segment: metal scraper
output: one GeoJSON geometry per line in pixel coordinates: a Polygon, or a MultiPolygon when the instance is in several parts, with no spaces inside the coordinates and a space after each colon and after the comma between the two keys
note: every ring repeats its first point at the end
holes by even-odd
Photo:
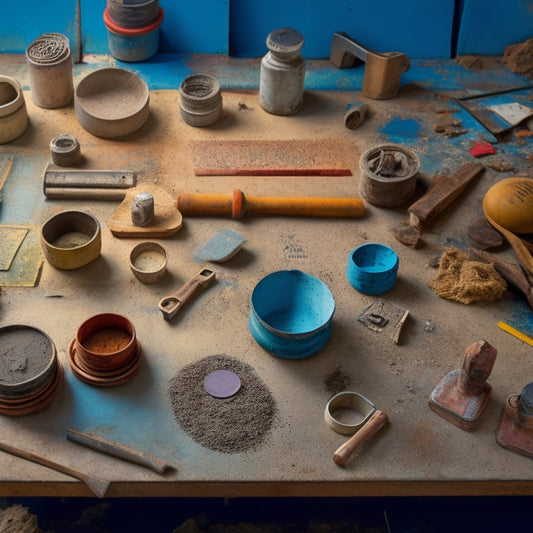
{"type": "Polygon", "coordinates": [[[511,102],[513,103],[499,104],[487,106],[487,108],[493,111],[511,125],[516,126],[524,120],[533,115],[533,108],[520,104],[517,102],[511,102]]]}

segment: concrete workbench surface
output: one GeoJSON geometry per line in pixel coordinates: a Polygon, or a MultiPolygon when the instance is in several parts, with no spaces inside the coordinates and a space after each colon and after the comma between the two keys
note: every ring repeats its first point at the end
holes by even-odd
{"type": "MultiPolygon", "coordinates": [[[[500,301],[466,305],[438,298],[426,285],[438,272],[430,265],[449,245],[465,250],[472,245],[465,232],[470,219],[482,215],[481,200],[489,187],[506,176],[532,176],[531,139],[512,133],[494,145],[496,154],[480,161],[510,160],[516,172],[498,172],[489,167],[423,234],[424,246],[416,250],[402,245],[394,238],[394,230],[407,220],[407,205],[388,210],[367,204],[364,218],[344,219],[248,215],[239,220],[212,217],[184,219],[183,227],[170,238],[157,240],[168,250],[168,277],[158,285],[142,285],[127,266],[130,250],[142,239],[120,239],[113,236],[106,223],[119,202],[45,199],[41,180],[50,157],[49,140],[64,132],[80,140],[84,168],[136,170],[139,183],[153,182],[176,198],[180,192],[228,193],[237,188],[249,195],[359,197],[359,158],[365,150],[386,142],[412,147],[421,159],[420,182],[427,185],[436,173],[452,174],[464,162],[476,160],[467,152],[474,142],[488,137],[483,128],[449,98],[466,94],[464,85],[455,87],[446,76],[450,67],[436,62],[420,66],[395,99],[380,101],[365,99],[358,90],[332,91],[306,90],[303,110],[291,117],[267,115],[258,104],[257,89],[223,89],[224,118],[212,128],[193,128],[181,121],[178,90],[151,90],[149,120],[139,131],[120,141],[96,138],[79,126],[73,106],[49,111],[35,106],[28,90],[24,91],[31,125],[20,138],[0,148],[0,156],[12,155],[15,162],[1,191],[0,224],[26,226],[34,236],[50,215],[69,208],[89,211],[101,222],[103,242],[101,257],[77,271],[58,271],[45,261],[36,287],[3,287],[0,297],[0,325],[27,324],[43,329],[54,340],[66,378],[52,404],[38,413],[21,417],[0,416],[0,440],[111,481],[108,496],[313,496],[533,494],[532,459],[502,449],[495,440],[505,400],[532,380],[531,347],[496,326],[501,319],[532,335],[532,312],[519,294],[509,289],[500,301]],[[183,367],[214,354],[224,354],[251,365],[273,394],[277,409],[272,427],[258,448],[242,453],[219,453],[197,443],[174,420],[167,383],[183,367]],[[256,343],[248,328],[251,294],[257,282],[271,272],[296,268],[322,279],[332,291],[336,305],[331,339],[320,352],[299,361],[271,356],[256,343]],[[351,152],[349,177],[195,177],[192,151],[199,140],[335,140],[351,152]],[[70,370],[66,351],[79,326],[88,316],[107,311],[123,314],[133,322],[144,352],[140,372],[126,385],[102,389],[80,382],[70,370]],[[427,397],[445,373],[461,366],[466,347],[480,339],[488,340],[499,352],[489,381],[494,392],[477,428],[467,433],[430,411],[427,397]],[[386,332],[371,331],[356,319],[376,298],[354,291],[346,277],[347,256],[355,246],[372,240],[393,247],[401,260],[396,286],[382,297],[410,311],[397,345],[386,332]],[[390,422],[341,469],[333,463],[332,454],[348,438],[332,431],[324,422],[324,408],[331,395],[326,382],[336,370],[350,379],[350,389],[361,393],[389,415],[390,422]],[[207,265],[218,273],[216,283],[198,296],[172,321],[165,321],[157,305],[161,298],[171,293],[202,268],[192,257],[193,250],[220,228],[229,228],[246,238],[245,248],[227,263],[207,265]],[[67,427],[105,437],[162,458],[178,468],[161,476],[65,440],[67,427]],[[434,131],[437,111],[452,111],[467,132],[452,139],[434,131]],[[366,121],[355,131],[344,128],[343,115],[356,100],[370,106],[366,121]]],[[[1,452],[0,495],[91,495],[86,485],[67,476],[1,452]]],[[[491,69],[471,73],[470,91],[488,91],[529,84],[530,80],[511,74],[498,78],[491,69]]],[[[516,263],[512,250],[504,247],[498,255],[516,263]]],[[[7,58],[4,72],[23,72],[7,58]]],[[[461,71],[461,80],[468,80],[469,72],[461,71]]]]}

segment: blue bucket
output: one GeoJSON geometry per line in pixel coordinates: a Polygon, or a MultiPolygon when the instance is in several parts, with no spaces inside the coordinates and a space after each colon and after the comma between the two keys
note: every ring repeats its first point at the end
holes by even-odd
{"type": "Polygon", "coordinates": [[[322,348],[330,340],[332,329],[332,320],[335,309],[335,302],[332,294],[327,285],[317,278],[298,270],[275,272],[265,277],[256,285],[251,298],[251,309],[249,317],[249,328],[255,340],[266,350],[279,357],[293,359],[308,357],[322,348]]]}
{"type": "Polygon", "coordinates": [[[347,268],[347,277],[351,285],[357,290],[362,293],[370,295],[376,295],[384,293],[391,289],[396,282],[399,265],[399,258],[393,249],[382,244],[376,243],[366,243],[357,247],[350,253],[347,268]]]}
{"type": "Polygon", "coordinates": [[[139,62],[148,59],[156,54],[159,48],[159,28],[163,20],[164,12],[160,7],[160,15],[155,22],[143,28],[132,29],[120,27],[110,19],[108,8],[104,9],[104,21],[108,31],[108,40],[109,50],[112,56],[120,61],[129,62],[139,62]]]}

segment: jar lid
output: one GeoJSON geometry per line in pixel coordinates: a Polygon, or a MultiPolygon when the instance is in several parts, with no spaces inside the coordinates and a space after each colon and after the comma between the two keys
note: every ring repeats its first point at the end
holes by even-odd
{"type": "Polygon", "coordinates": [[[275,53],[288,54],[294,54],[299,52],[303,46],[304,42],[304,38],[300,32],[290,27],[284,27],[286,28],[277,29],[273,31],[268,35],[266,43],[268,48],[275,53]]]}

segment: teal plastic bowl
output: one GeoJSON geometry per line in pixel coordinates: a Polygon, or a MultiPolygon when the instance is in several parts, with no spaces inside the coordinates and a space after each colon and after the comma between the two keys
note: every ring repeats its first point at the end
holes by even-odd
{"type": "Polygon", "coordinates": [[[251,298],[251,309],[249,317],[249,328],[255,340],[267,351],[279,357],[294,359],[308,357],[323,348],[330,338],[332,330],[332,321],[335,309],[335,302],[331,292],[325,283],[313,276],[298,270],[275,272],[265,277],[256,285],[251,298]]]}
{"type": "Polygon", "coordinates": [[[396,282],[399,265],[399,259],[395,251],[391,248],[385,245],[377,243],[366,243],[357,247],[350,253],[347,268],[347,277],[350,283],[355,289],[364,294],[372,295],[376,295],[384,293],[390,290],[396,282]]]}

